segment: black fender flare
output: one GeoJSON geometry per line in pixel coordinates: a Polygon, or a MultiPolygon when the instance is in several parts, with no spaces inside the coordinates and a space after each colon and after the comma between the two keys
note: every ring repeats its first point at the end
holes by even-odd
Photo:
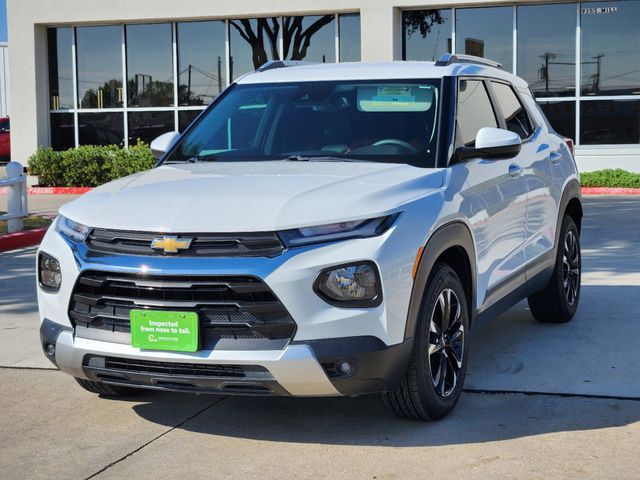
{"type": "Polygon", "coordinates": [[[475,247],[471,233],[467,225],[460,221],[455,221],[438,228],[429,238],[424,248],[413,284],[405,329],[405,340],[415,336],[416,326],[422,312],[423,299],[429,277],[438,258],[449,248],[458,247],[464,250],[468,258],[471,271],[471,297],[469,301],[472,326],[476,324],[477,310],[476,306],[477,278],[475,247]]]}
{"type": "Polygon", "coordinates": [[[582,214],[581,186],[577,179],[573,179],[568,182],[563,191],[559,206],[557,220],[557,226],[555,240],[554,251],[557,250],[560,240],[560,236],[563,219],[567,211],[567,207],[572,200],[577,199],[581,206],[581,212],[582,214]]]}

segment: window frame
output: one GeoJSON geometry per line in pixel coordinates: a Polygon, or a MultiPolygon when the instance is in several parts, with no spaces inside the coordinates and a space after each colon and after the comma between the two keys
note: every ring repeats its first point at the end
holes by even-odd
{"type": "Polygon", "coordinates": [[[490,92],[487,83],[490,79],[484,76],[457,76],[456,81],[455,110],[455,115],[453,121],[454,137],[453,141],[454,149],[460,147],[466,147],[467,145],[460,143],[458,123],[459,109],[459,95],[460,83],[463,81],[477,81],[483,84],[486,93],[496,121],[497,128],[501,128],[501,121],[496,110],[496,105],[490,92]]]}
{"type": "Polygon", "coordinates": [[[530,131],[529,135],[521,140],[522,145],[531,141],[538,126],[516,88],[514,87],[512,83],[504,79],[488,78],[488,87],[492,101],[495,104],[494,108],[499,114],[499,122],[500,126],[499,128],[510,131],[507,126],[504,113],[501,108],[498,95],[493,88],[493,83],[499,83],[508,86],[516,98],[525,113],[526,116],[529,123],[530,131]]]}

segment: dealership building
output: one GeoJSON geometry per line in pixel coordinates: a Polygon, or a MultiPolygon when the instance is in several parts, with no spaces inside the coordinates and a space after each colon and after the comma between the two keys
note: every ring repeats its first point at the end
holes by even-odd
{"type": "Polygon", "coordinates": [[[310,0],[230,1],[208,0],[9,0],[8,6],[10,57],[12,159],[24,163],[40,145],[63,149],[85,144],[134,144],[139,138],[148,142],[166,131],[181,131],[227,84],[272,58],[324,62],[412,60],[437,60],[445,51],[488,57],[501,63],[503,68],[525,78],[556,131],[575,140],[579,168],[586,170],[617,167],[640,172],[640,0],[567,3],[532,2],[490,3],[472,0],[444,3],[404,0],[310,0]]]}

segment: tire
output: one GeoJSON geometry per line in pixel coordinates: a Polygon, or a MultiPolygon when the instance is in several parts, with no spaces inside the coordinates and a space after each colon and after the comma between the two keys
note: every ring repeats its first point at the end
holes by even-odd
{"type": "Polygon", "coordinates": [[[548,284],[544,289],[528,297],[528,302],[531,312],[536,320],[542,323],[565,323],[571,320],[577,309],[580,297],[581,271],[581,256],[579,231],[573,219],[565,214],[562,224],[560,238],[553,275],[548,284]]]}
{"type": "Polygon", "coordinates": [[[387,410],[400,418],[431,421],[443,418],[453,410],[461,394],[468,362],[469,315],[465,293],[460,279],[452,268],[442,263],[436,263],[427,284],[420,315],[416,328],[414,345],[409,365],[401,384],[396,390],[383,393],[382,400],[387,410]],[[444,330],[449,332],[442,335],[442,319],[447,318],[446,302],[449,302],[449,327],[444,330]],[[440,374],[444,365],[445,375],[440,374]]]}
{"type": "Polygon", "coordinates": [[[134,388],[114,385],[110,385],[99,382],[78,378],[74,378],[80,386],[89,392],[107,397],[125,397],[134,395],[140,391],[134,388]]]}

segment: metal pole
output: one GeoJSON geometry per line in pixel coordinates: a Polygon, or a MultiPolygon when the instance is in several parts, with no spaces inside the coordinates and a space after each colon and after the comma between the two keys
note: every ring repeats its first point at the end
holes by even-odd
{"type": "MultiPolygon", "coordinates": [[[[22,174],[23,168],[21,164],[17,162],[11,162],[7,164],[6,169],[7,179],[17,179],[22,176],[22,182],[17,182],[8,186],[7,211],[8,215],[15,215],[26,212],[23,206],[23,190],[22,183],[26,182],[26,178],[22,174]]],[[[23,229],[23,222],[22,218],[14,218],[7,221],[8,234],[20,231],[23,229]]]]}

